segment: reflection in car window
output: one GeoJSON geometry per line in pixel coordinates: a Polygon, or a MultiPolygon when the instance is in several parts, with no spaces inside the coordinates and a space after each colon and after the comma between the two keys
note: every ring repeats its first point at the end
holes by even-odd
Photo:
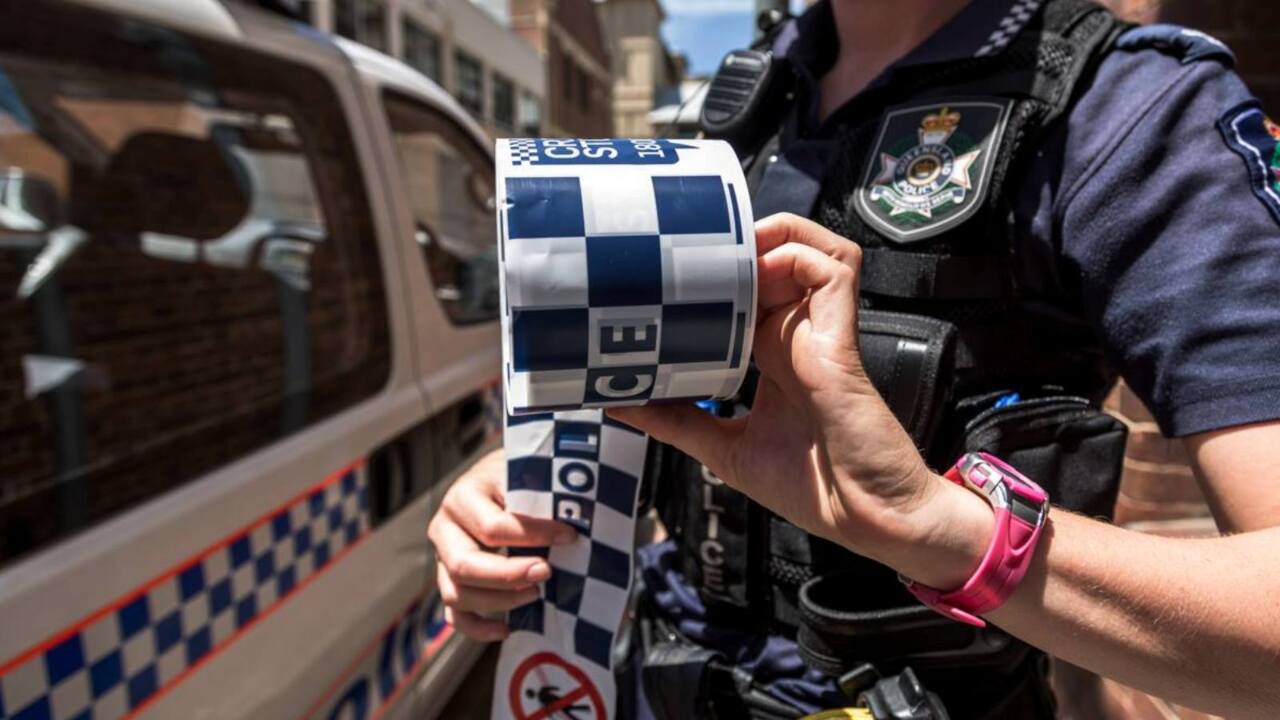
{"type": "Polygon", "coordinates": [[[35,3],[0,25],[0,409],[0,564],[197,477],[377,392],[388,377],[390,360],[384,292],[366,197],[337,98],[322,77],[300,67],[85,10],[35,3]]]}
{"type": "Polygon", "coordinates": [[[437,297],[453,323],[464,324],[497,319],[499,299],[493,207],[493,163],[462,130],[433,110],[394,94],[386,94],[385,103],[395,141],[400,170],[413,209],[417,238],[423,252],[437,297]]]}

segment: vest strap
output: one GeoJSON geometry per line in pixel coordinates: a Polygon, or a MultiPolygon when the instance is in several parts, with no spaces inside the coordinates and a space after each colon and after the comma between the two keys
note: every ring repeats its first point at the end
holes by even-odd
{"type": "Polygon", "coordinates": [[[1001,299],[1013,297],[1014,292],[1013,275],[1010,259],[1006,256],[971,256],[912,253],[886,248],[864,248],[860,285],[861,292],[898,298],[969,299],[1001,299]]]}

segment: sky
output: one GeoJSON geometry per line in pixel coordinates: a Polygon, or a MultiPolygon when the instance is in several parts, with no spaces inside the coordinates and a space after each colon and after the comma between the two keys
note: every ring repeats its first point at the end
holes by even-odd
{"type": "Polygon", "coordinates": [[[663,29],[664,38],[671,49],[689,55],[691,74],[708,74],[714,72],[723,56],[731,50],[746,47],[754,36],[753,0],[660,0],[667,14],[667,20],[663,29]]]}

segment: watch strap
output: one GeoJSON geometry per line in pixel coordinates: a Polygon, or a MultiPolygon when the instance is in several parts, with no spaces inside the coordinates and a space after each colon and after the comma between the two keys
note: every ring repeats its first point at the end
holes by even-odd
{"type": "Polygon", "coordinates": [[[993,509],[995,526],[992,539],[977,569],[963,585],[955,590],[943,591],[905,579],[908,589],[926,605],[956,620],[980,627],[986,624],[979,616],[1000,606],[1014,591],[1025,575],[1035,551],[1048,509],[1048,497],[1040,487],[995,457],[985,453],[970,453],[961,458],[943,477],[970,489],[986,499],[993,509]]]}

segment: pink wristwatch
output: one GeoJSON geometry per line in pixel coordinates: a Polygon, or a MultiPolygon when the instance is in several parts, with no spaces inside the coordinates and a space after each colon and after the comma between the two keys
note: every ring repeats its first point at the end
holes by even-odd
{"type": "Polygon", "coordinates": [[[946,478],[979,494],[991,505],[995,513],[995,529],[991,543],[976,571],[960,588],[952,591],[942,591],[919,584],[905,577],[901,578],[911,592],[925,605],[953,619],[983,628],[987,624],[978,616],[999,607],[1015,590],[1027,571],[1048,513],[1049,505],[1047,494],[1037,485],[997,458],[987,453],[969,453],[964,456],[945,474],[946,478]]]}

